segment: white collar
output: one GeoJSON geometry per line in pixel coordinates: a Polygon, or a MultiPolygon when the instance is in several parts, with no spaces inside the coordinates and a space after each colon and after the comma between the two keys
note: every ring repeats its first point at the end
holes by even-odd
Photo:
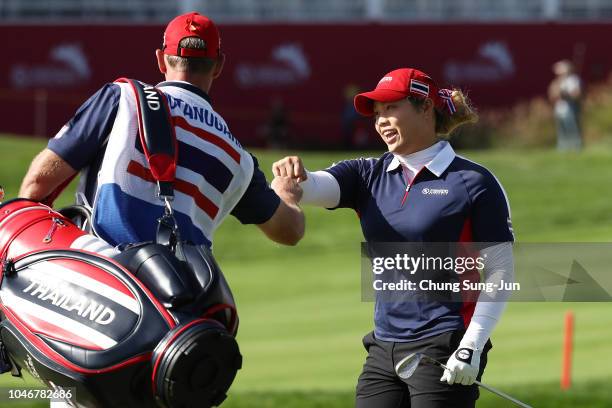
{"type": "MultiPolygon", "coordinates": [[[[437,142],[443,145],[442,149],[438,153],[432,160],[432,161],[425,166],[434,174],[438,177],[445,171],[454,159],[456,155],[451,145],[446,141],[437,142]]],[[[398,168],[401,164],[398,158],[394,156],[391,162],[385,171],[389,172],[398,168]]]]}

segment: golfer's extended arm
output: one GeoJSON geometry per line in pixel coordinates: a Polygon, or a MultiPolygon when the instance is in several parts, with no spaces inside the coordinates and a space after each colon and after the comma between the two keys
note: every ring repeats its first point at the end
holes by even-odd
{"type": "MultiPolygon", "coordinates": [[[[505,308],[510,292],[506,290],[497,290],[491,293],[481,293],[476,305],[472,319],[461,342],[461,347],[468,347],[479,350],[483,350],[484,345],[490,336],[505,308]]],[[[486,259],[484,271],[485,282],[496,284],[498,288],[501,280],[505,282],[513,282],[514,278],[514,267],[512,251],[512,243],[508,242],[495,245],[482,250],[480,255],[486,259]]]]}
{"type": "Polygon", "coordinates": [[[307,179],[299,184],[304,192],[299,204],[308,204],[326,208],[333,208],[337,207],[340,201],[340,187],[335,177],[326,171],[307,172],[307,179]]]}
{"type": "Polygon", "coordinates": [[[35,157],[22,183],[19,193],[19,197],[26,198],[38,201],[41,201],[48,197],[54,190],[77,172],[70,165],[54,152],[48,149],[45,149],[35,157]]]}
{"type": "Polygon", "coordinates": [[[286,245],[296,245],[304,235],[305,225],[305,219],[304,214],[300,207],[296,204],[286,202],[282,200],[273,216],[266,222],[258,225],[268,238],[278,243],[286,245]]]}

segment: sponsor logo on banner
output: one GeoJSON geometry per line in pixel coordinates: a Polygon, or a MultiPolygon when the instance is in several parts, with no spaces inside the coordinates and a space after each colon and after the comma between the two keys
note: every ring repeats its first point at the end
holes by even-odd
{"type": "Polygon", "coordinates": [[[47,62],[38,64],[18,63],[11,68],[10,75],[11,84],[17,88],[50,87],[65,87],[77,85],[88,80],[92,75],[90,66],[86,56],[80,44],[62,43],[50,48],[47,62]]]}
{"type": "Polygon", "coordinates": [[[264,87],[276,87],[290,85],[295,85],[304,82],[310,78],[311,74],[311,68],[305,53],[300,44],[292,43],[285,43],[277,46],[272,50],[269,60],[264,62],[247,62],[237,64],[234,74],[235,79],[238,85],[243,88],[264,87]]]}
{"type": "Polygon", "coordinates": [[[445,62],[443,70],[445,81],[451,83],[487,83],[496,82],[511,78],[515,72],[515,66],[512,54],[507,44],[500,41],[490,41],[481,45],[478,49],[477,53],[473,58],[464,61],[456,60],[449,60],[445,62]]]}

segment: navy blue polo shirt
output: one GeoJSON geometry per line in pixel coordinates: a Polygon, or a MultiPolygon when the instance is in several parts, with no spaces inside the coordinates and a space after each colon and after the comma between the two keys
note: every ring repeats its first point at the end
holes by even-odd
{"type": "MultiPolygon", "coordinates": [[[[335,164],[326,170],[335,177],[340,186],[341,194],[338,208],[352,208],[358,213],[364,237],[367,242],[511,242],[513,238],[508,201],[501,185],[491,172],[482,166],[457,155],[448,142],[442,141],[443,147],[433,160],[416,175],[405,198],[407,184],[399,161],[389,151],[378,158],[346,160],[335,164]]],[[[431,302],[383,302],[377,300],[375,306],[375,335],[378,339],[390,341],[412,341],[449,331],[466,328],[473,312],[474,304],[431,302]]]]}
{"type": "MultiPolygon", "coordinates": [[[[75,170],[84,170],[80,188],[87,200],[92,204],[97,186],[97,176],[103,159],[107,141],[117,114],[121,89],[116,83],[108,83],[101,88],[82,105],[71,119],[48,144],[48,148],[57,154],[75,170]]],[[[243,224],[262,224],[270,219],[280,204],[280,199],[269,186],[256,158],[252,155],[254,163],[254,169],[251,181],[246,191],[231,213],[243,224]]],[[[209,171],[221,168],[216,158],[209,156],[206,161],[192,159],[190,147],[179,142],[179,153],[178,164],[200,174],[205,174],[209,171]]],[[[190,83],[177,81],[166,81],[161,84],[180,87],[197,95],[210,103],[210,97],[203,91],[190,83]]],[[[141,149],[140,145],[134,148],[141,149]]]]}

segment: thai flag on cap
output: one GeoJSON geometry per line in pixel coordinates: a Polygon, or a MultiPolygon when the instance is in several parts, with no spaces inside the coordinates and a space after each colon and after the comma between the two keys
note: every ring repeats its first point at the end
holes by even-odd
{"type": "Polygon", "coordinates": [[[414,79],[410,79],[410,92],[412,93],[416,93],[424,96],[427,97],[429,96],[429,85],[423,82],[414,79]]]}

